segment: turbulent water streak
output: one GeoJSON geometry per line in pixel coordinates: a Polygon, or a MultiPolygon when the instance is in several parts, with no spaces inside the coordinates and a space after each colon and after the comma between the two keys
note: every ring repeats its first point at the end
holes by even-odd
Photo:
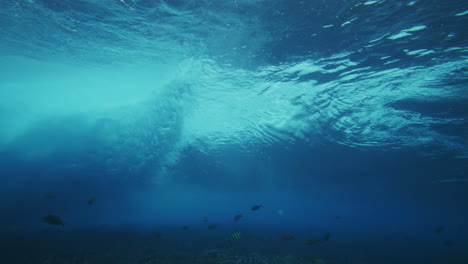
{"type": "Polygon", "coordinates": [[[327,140],[351,146],[373,146],[399,148],[415,147],[435,144],[465,152],[466,147],[462,139],[456,135],[446,134],[433,128],[438,127],[465,124],[465,120],[457,111],[441,113],[426,113],[424,109],[405,109],[403,103],[411,101],[425,103],[429,109],[432,103],[451,105],[453,101],[466,101],[466,92],[461,85],[442,85],[446,80],[451,78],[451,74],[463,68],[466,63],[462,60],[426,67],[416,66],[402,69],[396,68],[376,72],[366,68],[361,70],[358,65],[345,57],[330,59],[315,62],[310,60],[276,66],[264,67],[255,72],[234,70],[214,69],[203,75],[206,79],[195,91],[201,95],[196,98],[204,102],[198,106],[196,114],[186,120],[194,137],[202,137],[211,142],[222,142],[221,138],[230,143],[238,141],[239,146],[245,141],[264,142],[288,141],[292,138],[313,142],[327,140]],[[320,82],[329,75],[339,73],[333,80],[320,82]],[[208,121],[201,121],[207,116],[211,116],[208,121]]]}

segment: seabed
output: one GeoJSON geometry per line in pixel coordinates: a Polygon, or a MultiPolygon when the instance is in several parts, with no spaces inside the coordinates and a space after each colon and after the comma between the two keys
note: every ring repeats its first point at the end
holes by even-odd
{"type": "Polygon", "coordinates": [[[345,263],[343,262],[328,262],[319,257],[301,256],[276,249],[267,245],[256,244],[247,244],[240,241],[233,243],[226,241],[216,241],[200,238],[198,242],[184,240],[184,236],[179,236],[174,239],[156,238],[150,233],[132,232],[109,232],[95,231],[95,235],[92,231],[80,231],[52,229],[21,233],[10,235],[9,239],[5,239],[0,246],[5,250],[2,263],[55,264],[312,264],[345,263]]]}

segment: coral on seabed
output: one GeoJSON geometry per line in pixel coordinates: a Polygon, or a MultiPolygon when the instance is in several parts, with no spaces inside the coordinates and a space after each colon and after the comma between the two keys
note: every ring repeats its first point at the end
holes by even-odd
{"type": "Polygon", "coordinates": [[[326,262],[322,259],[317,259],[319,258],[315,259],[314,260],[312,263],[313,264],[326,264],[326,262]]]}
{"type": "Polygon", "coordinates": [[[262,254],[254,252],[240,252],[230,249],[212,249],[200,252],[180,250],[156,252],[153,250],[148,250],[144,252],[114,252],[111,254],[107,251],[89,253],[77,252],[65,254],[53,254],[48,256],[39,263],[44,264],[90,264],[99,263],[105,264],[109,263],[116,264],[124,263],[139,264],[327,264],[323,259],[306,260],[300,257],[289,255],[278,255],[262,254]]]}
{"type": "Polygon", "coordinates": [[[273,255],[264,255],[257,253],[251,252],[253,253],[240,254],[233,251],[225,250],[209,250],[200,255],[196,263],[205,264],[326,264],[322,259],[315,259],[313,263],[302,258],[289,255],[285,256],[273,255]]]}

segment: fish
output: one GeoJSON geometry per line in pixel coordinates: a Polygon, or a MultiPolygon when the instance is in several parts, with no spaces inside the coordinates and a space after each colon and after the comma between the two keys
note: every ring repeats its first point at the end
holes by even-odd
{"type": "Polygon", "coordinates": [[[289,241],[294,239],[296,237],[293,234],[289,233],[285,233],[281,235],[281,239],[284,241],[289,241]]]}
{"type": "Polygon", "coordinates": [[[42,218],[43,222],[47,223],[47,224],[56,226],[60,226],[64,227],[64,223],[59,216],[53,215],[48,215],[42,218]]]}
{"type": "Polygon", "coordinates": [[[449,246],[450,247],[455,245],[455,243],[451,241],[445,241],[444,244],[445,246],[449,246]]]}
{"type": "Polygon", "coordinates": [[[262,206],[263,205],[255,205],[251,207],[252,212],[253,211],[256,211],[260,209],[262,206]]]}
{"type": "Polygon", "coordinates": [[[234,216],[234,221],[237,222],[244,216],[241,214],[237,214],[239,215],[234,216]]]}
{"type": "Polygon", "coordinates": [[[208,218],[206,216],[202,218],[202,220],[205,224],[206,223],[208,222],[208,218]]]}
{"type": "Polygon", "coordinates": [[[88,205],[90,205],[95,204],[93,203],[97,200],[96,199],[95,197],[91,197],[88,201],[88,205]]]}
{"type": "Polygon", "coordinates": [[[325,241],[329,241],[331,237],[331,233],[329,232],[328,232],[324,235],[323,240],[325,241]]]}
{"type": "Polygon", "coordinates": [[[231,235],[230,240],[232,241],[236,241],[240,239],[242,235],[243,234],[237,231],[235,233],[234,231],[231,235]]]}
{"type": "Polygon", "coordinates": [[[49,192],[43,195],[45,196],[42,196],[46,199],[55,199],[57,196],[57,194],[52,192],[49,192]]]}
{"type": "Polygon", "coordinates": [[[218,227],[218,224],[210,224],[209,226],[208,224],[208,229],[212,230],[218,227]]]}
{"type": "Polygon", "coordinates": [[[313,238],[309,238],[305,240],[305,244],[308,245],[314,245],[320,242],[322,240],[314,238],[313,238]]]}
{"type": "Polygon", "coordinates": [[[183,226],[179,229],[186,231],[191,227],[184,225],[186,226],[183,226]]]}
{"type": "Polygon", "coordinates": [[[160,239],[162,235],[162,233],[160,232],[156,232],[158,231],[152,233],[153,237],[158,238],[156,239],[160,239]]]}
{"type": "Polygon", "coordinates": [[[336,220],[341,220],[343,218],[340,216],[336,216],[336,220]]]}
{"type": "Polygon", "coordinates": [[[244,235],[240,232],[236,231],[232,233],[231,232],[230,238],[229,236],[228,242],[230,246],[233,246],[233,243],[236,243],[234,242],[240,240],[240,238],[244,235]]]}
{"type": "Polygon", "coordinates": [[[240,239],[242,235],[242,233],[237,231],[231,234],[231,241],[236,241],[240,239]]]}
{"type": "Polygon", "coordinates": [[[438,234],[442,234],[440,233],[444,232],[445,228],[442,226],[438,226],[435,230],[435,232],[438,234]]]}

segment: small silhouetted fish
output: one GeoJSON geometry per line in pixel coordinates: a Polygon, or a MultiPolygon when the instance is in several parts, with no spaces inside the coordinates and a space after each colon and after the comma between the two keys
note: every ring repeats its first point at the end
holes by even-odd
{"type": "Polygon", "coordinates": [[[252,212],[253,211],[256,211],[260,209],[262,206],[263,205],[255,205],[251,207],[252,212]]]}
{"type": "Polygon", "coordinates": [[[234,221],[237,222],[244,216],[241,214],[237,214],[239,215],[234,216],[234,221]]]}
{"type": "Polygon", "coordinates": [[[340,216],[336,216],[336,220],[341,220],[343,218],[340,216]]]}
{"type": "Polygon", "coordinates": [[[90,205],[95,204],[93,203],[97,200],[96,199],[95,197],[91,197],[88,201],[88,205],[90,205]]]}
{"type": "Polygon", "coordinates": [[[206,216],[202,218],[202,220],[205,224],[206,223],[208,222],[208,218],[206,216]]]}
{"type": "Polygon", "coordinates": [[[153,232],[152,234],[154,235],[152,236],[158,239],[160,239],[162,235],[162,233],[160,232],[153,232]]]}
{"type": "Polygon", "coordinates": [[[292,234],[290,233],[286,233],[282,235],[281,238],[283,241],[289,241],[294,239],[296,237],[292,234]]]}
{"type": "Polygon", "coordinates": [[[234,231],[231,235],[230,240],[232,241],[236,241],[240,239],[242,235],[243,234],[237,231],[235,233],[234,231]]]}
{"type": "Polygon", "coordinates": [[[331,233],[329,232],[328,232],[324,235],[323,240],[325,241],[329,241],[331,237],[331,233]]]}
{"type": "Polygon", "coordinates": [[[48,215],[44,217],[43,218],[43,222],[48,223],[46,224],[60,226],[64,227],[64,224],[60,217],[55,215],[48,215]]]}
{"type": "Polygon", "coordinates": [[[314,245],[320,242],[320,240],[315,238],[309,238],[305,240],[305,244],[308,245],[314,245]]]}
{"type": "Polygon", "coordinates": [[[456,244],[454,242],[450,241],[445,241],[444,245],[447,246],[453,246],[456,244]]]}
{"type": "Polygon", "coordinates": [[[218,227],[218,224],[210,224],[209,226],[208,224],[208,229],[212,230],[218,227]]]}
{"type": "Polygon", "coordinates": [[[187,230],[191,227],[188,226],[182,226],[181,229],[182,230],[186,231],[187,230]]]}
{"type": "Polygon", "coordinates": [[[442,226],[438,226],[435,230],[435,232],[438,234],[442,234],[440,233],[444,232],[445,228],[442,226]]]}
{"type": "Polygon", "coordinates": [[[45,194],[44,195],[43,197],[47,199],[55,199],[57,197],[56,193],[50,192],[49,192],[45,194]]]}

